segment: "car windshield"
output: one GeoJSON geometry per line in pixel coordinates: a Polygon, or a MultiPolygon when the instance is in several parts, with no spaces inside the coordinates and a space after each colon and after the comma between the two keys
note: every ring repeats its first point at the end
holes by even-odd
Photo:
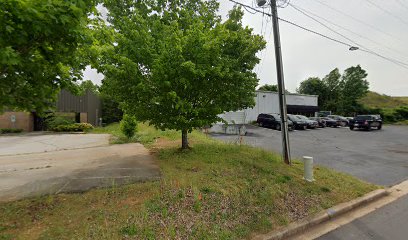
{"type": "Polygon", "coordinates": [[[298,118],[304,120],[310,120],[305,116],[301,115],[297,115],[298,118]]]}
{"type": "Polygon", "coordinates": [[[371,116],[367,115],[362,115],[358,116],[354,119],[357,120],[370,120],[371,118],[371,116]]]}

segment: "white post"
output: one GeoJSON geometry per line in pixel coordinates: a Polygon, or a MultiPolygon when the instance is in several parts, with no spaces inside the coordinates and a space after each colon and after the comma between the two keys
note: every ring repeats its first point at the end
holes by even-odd
{"type": "Polygon", "coordinates": [[[314,181],[313,176],[313,157],[303,156],[304,166],[304,179],[309,182],[310,182],[314,181]]]}

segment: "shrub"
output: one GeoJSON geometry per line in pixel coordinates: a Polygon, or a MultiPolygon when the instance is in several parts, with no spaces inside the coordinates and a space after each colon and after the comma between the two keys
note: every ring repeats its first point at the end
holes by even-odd
{"type": "Polygon", "coordinates": [[[89,130],[93,129],[93,127],[91,124],[87,123],[75,123],[71,124],[65,125],[60,125],[52,129],[53,131],[60,132],[85,132],[89,130]]]}
{"type": "Polygon", "coordinates": [[[0,129],[0,134],[15,133],[20,133],[24,130],[22,129],[6,128],[2,129],[0,129]]]}
{"type": "Polygon", "coordinates": [[[123,118],[120,123],[120,127],[122,132],[128,139],[132,138],[135,134],[137,125],[137,121],[136,121],[135,117],[127,114],[124,114],[123,118]]]}
{"type": "Polygon", "coordinates": [[[46,127],[49,130],[53,130],[60,126],[65,125],[70,125],[75,123],[76,122],[72,119],[67,118],[67,117],[55,115],[50,115],[52,116],[48,116],[45,121],[46,127]]]}

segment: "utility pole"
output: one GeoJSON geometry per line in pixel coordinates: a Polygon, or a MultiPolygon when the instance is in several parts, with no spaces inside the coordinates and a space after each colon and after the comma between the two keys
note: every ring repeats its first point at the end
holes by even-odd
{"type": "Polygon", "coordinates": [[[291,163],[290,150],[288,128],[287,117],[286,98],[286,94],[284,82],[283,65],[282,59],[280,38],[278,16],[277,9],[276,0],[270,0],[271,7],[274,38],[275,52],[276,62],[277,76],[278,88],[280,111],[281,123],[282,145],[282,155],[285,163],[290,165],[291,163]]]}

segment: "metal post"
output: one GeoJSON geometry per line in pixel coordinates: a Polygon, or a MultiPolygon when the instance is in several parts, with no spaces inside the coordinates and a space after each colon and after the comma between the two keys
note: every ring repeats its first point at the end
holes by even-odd
{"type": "Polygon", "coordinates": [[[276,0],[271,0],[272,19],[273,25],[274,39],[275,51],[276,63],[277,75],[278,89],[280,110],[281,122],[282,144],[282,155],[285,163],[291,165],[290,150],[288,130],[287,116],[286,101],[284,81],[283,68],[283,64],[282,59],[280,37],[279,30],[278,15],[277,11],[276,0]]]}

